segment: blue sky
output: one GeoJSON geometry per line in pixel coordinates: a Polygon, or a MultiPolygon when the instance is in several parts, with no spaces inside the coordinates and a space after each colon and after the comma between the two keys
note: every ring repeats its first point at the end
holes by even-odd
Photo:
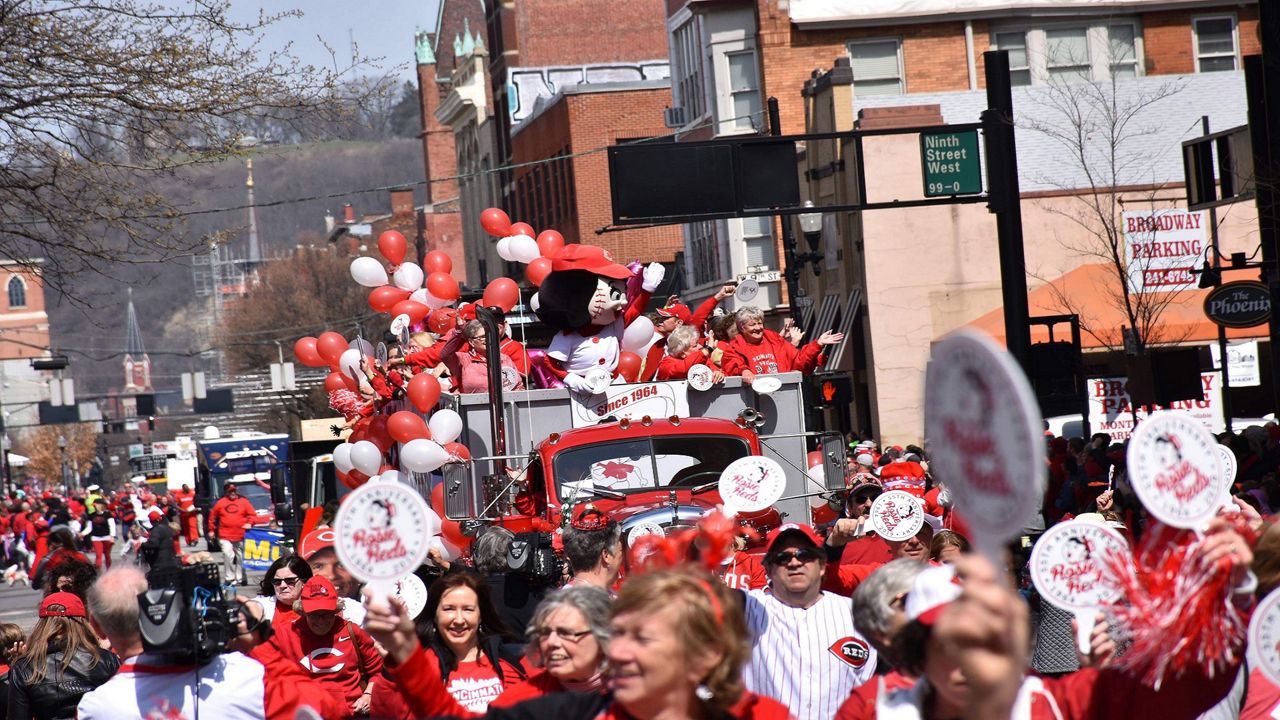
{"type": "Polygon", "coordinates": [[[292,53],[305,64],[332,67],[334,60],[323,44],[328,43],[341,63],[349,61],[351,40],[355,43],[360,54],[369,58],[383,58],[377,63],[385,73],[392,71],[405,80],[413,77],[414,28],[431,29],[434,23],[438,0],[366,0],[362,3],[345,0],[286,0],[282,1],[232,0],[230,13],[233,20],[255,20],[261,11],[274,13],[295,9],[303,11],[303,17],[280,20],[265,31],[262,48],[266,51],[282,48],[292,40],[292,53]]]}

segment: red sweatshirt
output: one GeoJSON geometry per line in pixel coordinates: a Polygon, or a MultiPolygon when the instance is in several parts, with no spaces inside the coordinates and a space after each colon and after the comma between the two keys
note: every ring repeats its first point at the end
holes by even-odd
{"type": "Polygon", "coordinates": [[[667,355],[662,358],[657,369],[657,381],[685,379],[693,365],[707,362],[705,353],[700,347],[690,352],[682,359],[667,355]]]}
{"type": "Polygon", "coordinates": [[[217,533],[217,539],[237,542],[243,540],[246,529],[243,525],[256,523],[257,517],[256,511],[247,498],[241,496],[233,500],[227,497],[220,498],[215,504],[210,513],[208,523],[210,530],[217,533]]]}
{"type": "Polygon", "coordinates": [[[376,650],[374,640],[361,628],[349,622],[336,621],[328,632],[322,635],[312,633],[304,618],[299,617],[289,624],[275,629],[271,642],[284,657],[299,666],[323,686],[335,700],[348,708],[362,695],[361,681],[365,676],[375,683],[384,663],[376,650]]]}
{"type": "Polygon", "coordinates": [[[810,342],[798,350],[777,333],[766,329],[760,343],[751,344],[740,334],[731,341],[725,349],[722,365],[726,375],[741,375],[746,369],[756,374],[774,374],[792,371],[811,373],[822,363],[821,347],[815,342],[810,342]]]}

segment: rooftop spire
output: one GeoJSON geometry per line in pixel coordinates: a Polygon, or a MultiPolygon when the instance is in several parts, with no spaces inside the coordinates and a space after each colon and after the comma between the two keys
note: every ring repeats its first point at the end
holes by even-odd
{"type": "Polygon", "coordinates": [[[249,220],[248,255],[248,263],[253,268],[262,261],[256,219],[256,210],[253,187],[252,158],[248,158],[246,162],[247,172],[247,182],[246,180],[249,220]]]}
{"type": "Polygon", "coordinates": [[[128,288],[127,293],[126,344],[124,361],[125,392],[143,392],[151,390],[150,361],[146,353],[143,339],[132,298],[132,288],[128,288]]]}

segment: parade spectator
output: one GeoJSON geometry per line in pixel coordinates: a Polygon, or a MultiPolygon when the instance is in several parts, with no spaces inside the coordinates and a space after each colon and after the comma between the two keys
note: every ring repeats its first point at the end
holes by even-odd
{"type": "Polygon", "coordinates": [[[95,566],[99,569],[110,569],[112,560],[111,554],[116,532],[115,520],[107,510],[105,498],[98,497],[94,500],[95,506],[95,512],[86,516],[81,537],[89,537],[95,554],[95,566]]]}
{"type": "Polygon", "coordinates": [[[510,359],[513,365],[527,381],[531,366],[529,357],[524,344],[510,337],[510,325],[504,318],[499,324],[500,339],[499,350],[504,356],[510,359]]]}
{"type": "Polygon", "coordinates": [[[906,621],[904,610],[904,602],[918,575],[930,565],[910,559],[901,559],[892,561],[876,569],[860,584],[851,597],[852,605],[852,616],[856,629],[875,647],[882,665],[895,668],[901,664],[894,651],[893,639],[906,621]]]}
{"type": "Polygon", "coordinates": [[[447,574],[433,582],[428,591],[428,602],[423,615],[429,621],[424,630],[426,648],[435,656],[446,689],[458,703],[472,712],[481,712],[509,686],[522,682],[526,675],[518,653],[505,646],[514,640],[499,616],[490,598],[488,587],[479,575],[465,571],[447,574]]]}
{"type": "Polygon", "coordinates": [[[340,596],[345,601],[342,605],[342,615],[346,620],[358,625],[363,625],[365,610],[358,598],[360,594],[361,584],[341,563],[334,548],[335,536],[331,527],[325,527],[313,531],[304,537],[299,546],[299,554],[308,564],[314,576],[323,577],[333,584],[340,596]]]}
{"type": "Polygon", "coordinates": [[[140,550],[141,559],[146,563],[152,572],[165,572],[177,570],[180,565],[176,550],[177,545],[173,530],[169,523],[160,510],[154,508],[149,515],[152,526],[147,538],[140,550]]]}
{"type": "Polygon", "coordinates": [[[487,529],[472,545],[472,558],[475,570],[484,577],[500,616],[505,624],[514,636],[523,638],[539,602],[548,590],[546,584],[538,582],[526,573],[512,573],[508,565],[508,555],[515,537],[511,530],[495,526],[487,529]]]}
{"type": "MultiPolygon", "coordinates": [[[[82,576],[83,571],[75,565],[86,566],[93,572],[93,567],[86,556],[78,550],[74,538],[69,529],[63,528],[50,534],[48,541],[48,551],[37,563],[32,578],[33,586],[44,588],[46,593],[54,592],[67,586],[67,578],[82,576]]],[[[79,595],[86,591],[89,584],[85,584],[79,595]]],[[[94,579],[90,576],[89,583],[94,579]]]]}
{"type": "Polygon", "coordinates": [[[875,500],[885,490],[876,482],[863,482],[849,489],[843,496],[844,502],[840,505],[843,516],[835,521],[827,534],[826,543],[831,548],[844,548],[839,551],[839,563],[844,564],[860,564],[885,563],[892,559],[891,549],[886,541],[874,532],[867,516],[875,500]]]}
{"type": "Polygon", "coordinates": [[[299,555],[284,555],[274,561],[267,571],[259,585],[259,595],[251,599],[262,609],[262,616],[274,627],[291,621],[296,615],[293,609],[294,604],[299,598],[303,584],[313,576],[312,568],[299,555]]]}
{"type": "Polygon", "coordinates": [[[708,322],[708,333],[707,343],[709,364],[714,368],[723,369],[723,357],[728,345],[737,335],[736,315],[732,313],[724,313],[713,316],[708,322]]]}
{"type": "Polygon", "coordinates": [[[24,649],[25,634],[19,625],[12,623],[0,623],[0,717],[7,718],[8,697],[10,684],[9,677],[12,664],[24,649]]]}
{"type": "Polygon", "coordinates": [[[737,311],[737,321],[738,334],[725,351],[723,366],[725,374],[741,376],[744,383],[751,384],[758,374],[774,374],[795,371],[810,373],[822,364],[822,348],[843,341],[843,334],[831,331],[823,332],[816,341],[806,344],[798,350],[779,334],[764,327],[763,312],[756,307],[746,307],[737,311]]]}
{"type": "Polygon", "coordinates": [[[652,381],[660,371],[664,354],[672,355],[669,345],[671,334],[681,327],[691,327],[693,331],[693,339],[691,345],[697,345],[701,337],[703,327],[720,302],[733,295],[736,285],[725,285],[712,296],[701,303],[696,311],[691,311],[687,305],[680,303],[675,296],[670,297],[665,307],[659,309],[654,313],[653,322],[656,334],[648,347],[644,348],[643,365],[640,377],[640,381],[652,381]]]}
{"type": "Polygon", "coordinates": [[[85,509],[87,514],[94,514],[102,511],[98,509],[97,502],[101,498],[105,505],[106,499],[102,494],[100,486],[96,484],[91,484],[86,489],[86,494],[84,500],[85,509]]]}
{"type": "Polygon", "coordinates": [[[256,519],[256,511],[248,499],[241,496],[236,484],[228,482],[224,485],[222,498],[215,503],[208,519],[209,533],[222,554],[223,562],[223,579],[229,583],[249,584],[244,566],[243,543],[246,530],[253,526],[256,519]]]}
{"type": "Polygon", "coordinates": [[[179,490],[172,491],[173,498],[177,508],[183,536],[188,546],[193,546],[197,543],[199,536],[198,517],[199,513],[195,501],[195,493],[185,482],[179,490]]]}
{"type": "Polygon", "coordinates": [[[572,576],[569,585],[587,584],[611,591],[621,569],[624,554],[621,526],[588,502],[578,513],[563,532],[564,551],[572,576]]]}
{"type": "Polygon", "coordinates": [[[12,665],[9,675],[7,707],[7,718],[14,719],[56,720],[77,717],[76,707],[85,693],[108,681],[121,664],[115,655],[101,647],[86,617],[86,610],[81,598],[69,593],[57,592],[45,597],[38,608],[39,619],[27,640],[23,653],[12,665]]]}
{"type": "Polygon", "coordinates": [[[326,578],[315,576],[304,583],[295,610],[300,616],[275,630],[271,642],[285,658],[295,658],[312,678],[320,682],[334,699],[340,701],[347,710],[343,717],[368,713],[371,695],[383,665],[372,638],[360,627],[342,618],[339,611],[344,599],[339,598],[336,588],[326,578]]]}
{"type": "Polygon", "coordinates": [[[106,572],[96,580],[87,593],[87,608],[90,622],[97,633],[108,641],[111,651],[122,661],[140,655],[144,651],[140,629],[138,596],[149,588],[144,574],[138,567],[123,565],[106,572]]]}
{"type": "Polygon", "coordinates": [[[941,530],[935,534],[929,545],[929,556],[931,560],[940,563],[954,563],[957,558],[970,550],[970,545],[967,539],[959,533],[951,530],[941,530]]]}
{"type": "Polygon", "coordinates": [[[855,687],[869,681],[876,667],[876,653],[853,627],[850,599],[822,590],[826,562],[821,540],[809,526],[790,523],[777,528],[769,535],[765,561],[770,580],[768,591],[752,591],[746,594],[746,622],[754,642],[744,675],[746,688],[784,703],[799,720],[830,719],[855,687]],[[807,668],[806,672],[779,672],[779,668],[807,668]]]}

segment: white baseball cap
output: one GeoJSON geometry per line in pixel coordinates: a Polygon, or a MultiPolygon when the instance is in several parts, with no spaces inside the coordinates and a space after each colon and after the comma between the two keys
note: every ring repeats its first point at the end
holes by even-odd
{"type": "Polygon", "coordinates": [[[942,609],[961,595],[962,589],[955,575],[954,567],[947,565],[928,567],[918,575],[904,602],[904,611],[908,621],[917,621],[930,627],[935,623],[942,609]]]}

